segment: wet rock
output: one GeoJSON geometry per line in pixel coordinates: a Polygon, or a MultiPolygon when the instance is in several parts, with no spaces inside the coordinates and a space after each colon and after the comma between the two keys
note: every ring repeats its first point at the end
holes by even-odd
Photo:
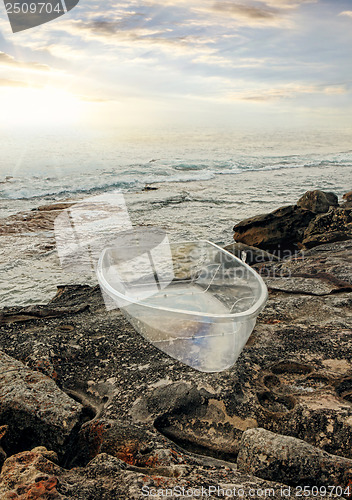
{"type": "Polygon", "coordinates": [[[343,198],[344,202],[342,206],[345,208],[351,208],[352,206],[352,191],[349,191],[343,195],[343,198]]]}
{"type": "Polygon", "coordinates": [[[300,277],[287,274],[281,277],[279,276],[267,277],[265,281],[268,288],[272,291],[276,291],[299,294],[318,295],[326,295],[331,293],[336,290],[336,283],[329,282],[327,279],[322,279],[318,276],[316,277],[300,277]]]}
{"type": "Polygon", "coordinates": [[[80,404],[70,398],[58,388],[53,380],[41,373],[32,371],[20,362],[1,352],[0,354],[0,424],[7,425],[8,429],[2,441],[2,445],[8,454],[45,444],[54,450],[62,456],[65,452],[66,443],[74,429],[81,420],[83,408],[80,404]]]}
{"type": "Polygon", "coordinates": [[[73,203],[71,202],[64,202],[60,203],[56,203],[48,205],[43,205],[38,207],[36,210],[41,211],[47,211],[45,212],[52,211],[61,211],[72,206],[73,203]]]}
{"type": "MultiPolygon", "coordinates": [[[[297,291],[300,291],[300,286],[304,287],[304,292],[320,292],[321,286],[328,286],[332,292],[336,293],[345,290],[349,291],[349,288],[352,284],[352,278],[350,254],[352,251],[352,240],[347,240],[342,242],[327,244],[323,244],[308,250],[303,250],[294,257],[290,259],[286,259],[279,262],[265,263],[262,265],[256,265],[255,269],[260,273],[263,278],[268,278],[269,287],[272,278],[287,279],[287,284],[286,289],[293,288],[292,284],[297,283],[297,291]],[[323,284],[316,289],[317,281],[319,281],[323,284]],[[296,278],[303,279],[300,285],[296,278]]],[[[331,312],[332,318],[335,314],[331,312]]]]}
{"type": "Polygon", "coordinates": [[[41,318],[52,318],[64,316],[68,314],[73,314],[78,313],[82,311],[88,307],[88,304],[82,304],[76,307],[68,308],[66,307],[62,308],[58,307],[56,309],[52,307],[48,309],[46,306],[38,305],[32,306],[28,306],[23,308],[19,307],[4,308],[0,313],[0,324],[31,321],[31,320],[41,318]]]}
{"type": "MultiPolygon", "coordinates": [[[[287,251],[291,252],[304,248],[311,248],[317,245],[352,239],[352,208],[346,203],[339,208],[337,196],[333,193],[316,190],[307,192],[298,200],[297,205],[282,207],[268,214],[261,215],[244,220],[234,226],[234,239],[238,242],[260,248],[280,257],[288,257],[287,251]]],[[[347,192],[345,200],[349,199],[347,192]]]]}
{"type": "Polygon", "coordinates": [[[315,486],[325,486],[330,485],[341,486],[346,488],[352,478],[352,460],[329,454],[299,439],[283,435],[276,434],[262,428],[256,428],[244,431],[240,445],[240,450],[237,460],[238,470],[244,473],[270,480],[274,479],[288,485],[315,486]]]}
{"type": "Polygon", "coordinates": [[[29,212],[17,213],[5,219],[0,220],[0,235],[12,234],[24,232],[35,232],[39,230],[53,230],[54,226],[54,221],[61,211],[71,206],[73,204],[68,202],[69,203],[59,203],[45,206],[41,206],[29,212]]]}
{"type": "Polygon", "coordinates": [[[297,201],[297,206],[303,209],[308,210],[315,213],[324,213],[328,211],[330,207],[338,207],[338,197],[334,193],[330,192],[326,192],[318,190],[314,190],[312,191],[308,191],[297,201]]]}
{"type": "Polygon", "coordinates": [[[352,208],[344,208],[340,207],[335,209],[331,209],[326,213],[318,215],[315,219],[311,221],[304,233],[302,243],[307,248],[311,248],[317,245],[352,239],[352,208]]]}
{"type": "Polygon", "coordinates": [[[236,242],[231,244],[224,247],[224,249],[241,259],[244,257],[245,252],[245,262],[250,265],[257,264],[262,262],[271,261],[278,261],[279,259],[277,256],[265,251],[255,247],[246,245],[243,243],[238,243],[236,242]]]}
{"type": "Polygon", "coordinates": [[[234,236],[235,242],[240,242],[250,246],[254,246],[271,253],[278,255],[278,250],[297,250],[297,244],[302,241],[304,232],[308,225],[314,218],[316,214],[308,210],[300,208],[295,205],[280,208],[268,214],[261,215],[246,219],[235,225],[233,229],[235,231],[234,236]]]}

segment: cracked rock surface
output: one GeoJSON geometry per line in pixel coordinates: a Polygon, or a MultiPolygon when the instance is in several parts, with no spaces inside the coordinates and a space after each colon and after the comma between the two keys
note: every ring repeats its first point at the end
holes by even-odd
{"type": "Polygon", "coordinates": [[[352,476],[352,460],[329,454],[299,439],[274,433],[264,429],[257,428],[244,431],[242,438],[237,463],[239,471],[261,477],[267,478],[271,477],[290,485],[313,486],[336,485],[347,484],[352,476]]]}
{"type": "Polygon", "coordinates": [[[81,285],[59,287],[56,297],[45,306],[46,315],[26,314],[26,308],[3,309],[0,330],[0,345],[7,370],[14,366],[17,370],[1,376],[8,377],[0,404],[8,413],[0,411],[0,425],[5,426],[1,444],[7,456],[0,477],[1,498],[34,498],[40,490],[43,498],[96,499],[142,499],[142,488],[216,486],[253,489],[252,498],[263,498],[257,490],[273,487],[275,498],[280,498],[281,485],[300,485],[306,477],[306,459],[315,457],[314,474],[324,482],[324,467],[332,460],[342,467],[336,474],[336,483],[345,488],[352,479],[348,465],[352,457],[352,363],[351,359],[352,313],[352,240],[317,246],[290,260],[263,263],[258,268],[268,280],[269,299],[245,348],[234,367],[221,373],[200,373],[168,357],[136,333],[119,310],[106,311],[99,289],[81,285]],[[31,437],[27,445],[18,447],[12,418],[22,422],[21,403],[25,409],[29,423],[22,434],[31,437]],[[284,464],[282,444],[289,446],[300,443],[291,469],[279,466],[280,474],[274,473],[275,463],[284,464]],[[36,434],[32,423],[45,416],[44,408],[52,409],[55,424],[49,424],[50,432],[36,434]],[[247,457],[259,442],[263,443],[262,454],[273,462],[266,466],[256,462],[259,453],[253,451],[252,467],[247,467],[247,457]],[[13,389],[15,398],[7,397],[12,372],[26,395],[27,407],[21,402],[20,391],[13,389]],[[55,392],[61,405],[49,406],[50,395],[55,392]],[[275,285],[271,281],[279,272],[281,281],[275,285]],[[63,420],[68,421],[67,434],[63,428],[63,420]],[[64,312],[54,317],[50,310],[64,312]],[[39,446],[56,453],[49,455],[39,446]],[[259,441],[252,437],[261,432],[259,441]],[[290,273],[293,282],[286,282],[290,273]],[[37,404],[32,397],[35,392],[37,404]]]}
{"type": "Polygon", "coordinates": [[[82,419],[83,413],[83,406],[68,396],[58,388],[54,380],[38,371],[33,371],[20,362],[0,351],[0,421],[7,424],[7,428],[2,439],[3,450],[22,451],[37,445],[45,444],[62,456],[65,452],[67,441],[74,429],[82,419]]]}

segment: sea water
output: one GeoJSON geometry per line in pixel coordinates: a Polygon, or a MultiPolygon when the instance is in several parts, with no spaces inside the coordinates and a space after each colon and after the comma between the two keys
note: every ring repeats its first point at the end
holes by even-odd
{"type": "MultiPolygon", "coordinates": [[[[351,189],[352,154],[349,130],[315,132],[282,130],[265,133],[261,131],[214,131],[205,129],[192,131],[163,131],[129,134],[118,131],[101,132],[79,131],[66,135],[61,130],[56,133],[2,132],[0,163],[0,217],[4,219],[10,215],[62,200],[76,200],[119,189],[124,193],[128,211],[133,225],[153,225],[165,229],[171,241],[201,238],[224,244],[231,243],[234,224],[247,217],[271,211],[283,205],[292,204],[307,190],[320,189],[334,192],[339,196],[351,189]],[[145,191],[145,185],[156,189],[145,191]]],[[[97,284],[94,274],[77,275],[62,271],[57,256],[53,231],[39,231],[0,236],[0,287],[2,291],[0,303],[6,305],[42,303],[55,295],[57,284],[80,283],[97,284]]]]}

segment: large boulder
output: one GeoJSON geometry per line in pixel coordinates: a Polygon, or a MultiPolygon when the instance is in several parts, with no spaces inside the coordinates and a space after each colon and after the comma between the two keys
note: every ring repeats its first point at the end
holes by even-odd
{"type": "Polygon", "coordinates": [[[341,205],[345,208],[352,208],[352,191],[346,192],[343,196],[344,203],[341,205]]]}
{"type": "Polygon", "coordinates": [[[318,190],[314,190],[312,191],[308,191],[297,201],[297,206],[303,209],[308,210],[315,213],[325,213],[332,207],[338,207],[338,197],[334,193],[330,192],[326,192],[318,190]]]}
{"type": "Polygon", "coordinates": [[[305,231],[302,243],[307,249],[322,244],[346,240],[352,238],[352,207],[350,208],[338,207],[340,208],[332,208],[326,213],[317,215],[315,219],[311,221],[305,231]]]}
{"type": "Polygon", "coordinates": [[[248,218],[235,225],[233,229],[235,231],[234,238],[237,244],[249,245],[282,257],[287,257],[286,250],[293,251],[304,248],[310,248],[322,244],[347,240],[352,238],[352,192],[346,193],[343,198],[346,202],[339,206],[337,197],[334,193],[315,190],[308,191],[298,200],[297,205],[293,205],[282,207],[270,213],[248,218]]]}
{"type": "Polygon", "coordinates": [[[68,441],[75,428],[81,422],[83,415],[83,406],[69,397],[69,396],[59,389],[53,379],[37,371],[32,371],[20,362],[0,351],[0,425],[7,425],[8,429],[2,440],[2,445],[6,453],[11,453],[46,444],[62,456],[68,441]]]}
{"type": "Polygon", "coordinates": [[[61,471],[60,467],[56,464],[58,458],[54,451],[49,451],[44,447],[38,447],[31,450],[14,455],[7,459],[2,469],[0,476],[0,498],[5,500],[16,499],[31,499],[40,498],[50,500],[59,500],[67,498],[57,491],[58,481],[57,475],[61,471]]]}
{"type": "Polygon", "coordinates": [[[297,438],[274,433],[262,428],[257,428],[244,431],[240,445],[240,450],[237,460],[238,471],[270,480],[274,479],[288,485],[315,486],[321,486],[332,485],[346,487],[352,477],[352,460],[340,456],[332,455],[297,438]]]}
{"type": "Polygon", "coordinates": [[[257,247],[277,255],[280,251],[297,249],[297,244],[301,242],[305,230],[311,221],[315,218],[316,214],[311,211],[297,207],[297,205],[290,205],[278,209],[270,213],[249,218],[242,221],[234,226],[233,230],[235,231],[234,238],[236,242],[240,242],[248,245],[257,247]]]}

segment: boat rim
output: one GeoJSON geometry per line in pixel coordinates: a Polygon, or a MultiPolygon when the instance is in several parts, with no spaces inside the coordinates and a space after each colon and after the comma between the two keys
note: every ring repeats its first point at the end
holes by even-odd
{"type": "Polygon", "coordinates": [[[257,316],[264,306],[268,296],[267,288],[261,276],[248,265],[236,256],[218,245],[206,239],[201,239],[199,240],[187,240],[170,243],[173,245],[178,245],[192,243],[199,243],[203,242],[209,244],[224,253],[230,255],[232,259],[237,261],[243,266],[247,268],[259,283],[261,291],[260,295],[255,304],[245,311],[238,313],[225,313],[219,314],[195,311],[189,311],[180,309],[157,306],[143,302],[143,300],[136,300],[115,290],[106,280],[103,274],[102,267],[102,262],[105,254],[111,247],[106,247],[102,252],[99,259],[96,272],[98,277],[99,284],[103,287],[104,291],[113,298],[115,297],[130,303],[127,305],[122,307],[122,309],[133,304],[137,304],[147,308],[161,311],[170,312],[196,317],[201,317],[203,320],[208,317],[210,318],[227,319],[244,318],[249,319],[254,316],[257,316]]]}

